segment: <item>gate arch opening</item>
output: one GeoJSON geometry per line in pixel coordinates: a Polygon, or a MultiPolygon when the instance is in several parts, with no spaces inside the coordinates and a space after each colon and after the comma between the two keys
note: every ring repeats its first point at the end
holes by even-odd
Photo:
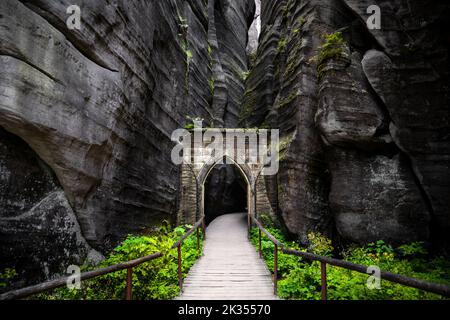
{"type": "Polygon", "coordinates": [[[233,164],[216,164],[210,171],[204,183],[204,211],[206,225],[219,216],[228,213],[248,212],[248,200],[247,198],[248,186],[246,181],[240,170],[233,164]]]}
{"type": "Polygon", "coordinates": [[[199,180],[201,184],[201,213],[205,218],[207,224],[217,217],[223,214],[237,212],[245,212],[248,214],[251,209],[251,180],[252,182],[251,170],[245,165],[241,166],[232,159],[226,156],[224,156],[204,166],[199,175],[199,180]],[[232,179],[227,181],[227,177],[232,179]]]}
{"type": "MultiPolygon", "coordinates": [[[[238,196],[237,204],[241,204],[244,200],[248,206],[240,206],[246,208],[248,221],[250,215],[260,212],[267,214],[274,215],[273,209],[275,204],[270,201],[265,179],[262,179],[263,175],[264,165],[268,160],[258,156],[256,160],[250,156],[250,137],[246,137],[246,141],[244,145],[237,143],[236,135],[256,135],[258,141],[266,141],[267,136],[259,136],[263,133],[258,130],[225,128],[223,129],[214,129],[214,134],[222,136],[223,146],[228,146],[221,152],[210,148],[212,141],[216,141],[216,135],[211,136],[215,140],[195,138],[195,134],[199,134],[201,130],[194,130],[190,133],[189,146],[185,151],[183,148],[183,156],[179,173],[179,195],[177,201],[177,224],[193,224],[201,218],[206,217],[205,213],[209,216],[211,206],[210,187],[213,183],[207,182],[208,177],[217,164],[222,164],[225,158],[225,164],[233,166],[239,170],[235,175],[240,181],[234,186],[242,192],[242,186],[247,189],[246,201],[242,196],[238,196]],[[245,152],[245,159],[237,156],[239,152],[245,152]],[[243,177],[245,184],[240,180],[239,173],[243,177]],[[205,204],[208,208],[206,213],[205,204]]],[[[238,210],[239,206],[226,211],[238,210]]]]}

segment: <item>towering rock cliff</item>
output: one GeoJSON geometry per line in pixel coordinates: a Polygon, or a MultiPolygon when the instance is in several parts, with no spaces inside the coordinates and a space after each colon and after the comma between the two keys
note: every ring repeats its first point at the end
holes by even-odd
{"type": "Polygon", "coordinates": [[[237,123],[240,101],[244,91],[242,74],[247,73],[247,32],[254,15],[254,2],[225,0],[107,1],[4,0],[0,2],[0,145],[5,151],[0,158],[0,233],[1,269],[12,266],[22,272],[24,263],[34,270],[33,281],[45,279],[48,275],[63,271],[72,262],[82,261],[93,248],[104,253],[125,236],[166,219],[174,219],[176,214],[179,178],[178,167],[172,164],[170,157],[172,131],[190,122],[188,117],[204,119],[206,125],[216,124],[232,126],[237,123]],[[77,4],[81,10],[81,30],[69,30],[66,25],[68,6],[77,4]],[[65,256],[56,255],[49,261],[47,252],[55,247],[68,251],[65,256]],[[42,272],[46,267],[50,272],[42,272]]]}
{"type": "Polygon", "coordinates": [[[406,1],[296,0],[274,1],[269,0],[262,3],[262,30],[255,64],[249,76],[241,116],[241,123],[246,126],[279,127],[282,133],[281,167],[278,177],[279,213],[290,231],[304,240],[307,233],[315,230],[334,235],[336,239],[362,243],[382,238],[394,244],[417,240],[432,240],[438,248],[449,244],[449,213],[450,175],[448,151],[450,146],[448,83],[448,39],[441,31],[449,28],[448,5],[431,1],[406,1]],[[381,8],[381,30],[367,28],[367,8],[374,3],[381,8]]]}
{"type": "MultiPolygon", "coordinates": [[[[291,234],[305,241],[309,231],[320,231],[342,242],[365,242],[382,239],[394,244],[417,240],[433,241],[435,248],[449,247],[450,229],[449,40],[444,31],[449,29],[449,4],[434,1],[380,0],[204,0],[127,1],[123,0],[1,0],[0,9],[0,268],[14,267],[25,276],[22,286],[62,272],[71,263],[81,264],[86,258],[97,260],[128,234],[177,216],[181,169],[170,161],[171,133],[196,118],[203,118],[205,126],[279,128],[281,135],[280,171],[276,177],[266,179],[266,188],[273,207],[291,234]],[[81,10],[81,30],[69,30],[66,24],[68,6],[77,4],[81,10]],[[381,30],[370,30],[366,24],[368,6],[377,4],[381,10],[381,30]]],[[[211,189],[216,191],[229,190],[236,182],[234,170],[228,170],[211,189]]]]}

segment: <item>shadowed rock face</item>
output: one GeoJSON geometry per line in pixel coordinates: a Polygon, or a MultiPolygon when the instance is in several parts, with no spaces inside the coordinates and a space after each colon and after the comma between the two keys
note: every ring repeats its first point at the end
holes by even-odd
{"type": "MultiPolygon", "coordinates": [[[[179,0],[157,1],[82,1],[77,3],[81,9],[81,30],[68,30],[66,9],[72,1],[32,0],[7,0],[0,2],[0,126],[13,135],[23,139],[55,176],[54,182],[64,191],[47,198],[54,191],[46,189],[38,195],[30,194],[24,199],[28,209],[45,199],[49,210],[32,213],[48,226],[65,212],[71,212],[71,217],[80,224],[82,237],[96,249],[106,252],[127,234],[137,232],[164,219],[175,219],[179,181],[179,168],[172,164],[170,157],[172,131],[190,122],[187,116],[204,118],[205,125],[218,124],[233,126],[237,121],[239,102],[244,91],[242,73],[247,71],[246,47],[248,30],[254,15],[254,1],[185,1],[179,0]]],[[[23,230],[30,233],[29,237],[19,239],[19,226],[5,222],[0,230],[2,235],[16,230],[18,237],[8,237],[8,246],[24,252],[35,248],[35,238],[32,229],[23,230]]],[[[17,191],[9,189],[1,198],[13,200],[17,191]]],[[[2,202],[1,213],[13,214],[14,208],[6,208],[2,202]]],[[[87,255],[67,246],[69,254],[87,255]]],[[[38,218],[30,218],[29,224],[38,224],[38,218]]],[[[55,257],[53,264],[67,262],[55,257]]],[[[44,177],[38,176],[44,186],[48,184],[44,177]]]]}
{"type": "Polygon", "coordinates": [[[357,1],[345,0],[323,1],[292,0],[288,1],[265,1],[262,5],[262,28],[256,63],[249,76],[241,116],[241,123],[248,126],[266,126],[279,127],[282,133],[282,160],[278,177],[279,213],[290,231],[304,240],[308,231],[317,230],[326,233],[332,232],[342,240],[362,243],[380,238],[395,244],[417,240],[432,240],[438,249],[449,245],[449,147],[448,52],[449,44],[441,30],[448,28],[448,6],[430,1],[415,2],[401,1],[357,1]],[[340,51],[324,61],[319,61],[318,55],[324,42],[323,36],[341,30],[345,40],[340,51]],[[368,30],[366,9],[373,4],[380,5],[382,17],[382,30],[368,30]]]}
{"type": "Polygon", "coordinates": [[[22,140],[0,128],[0,205],[1,209],[0,214],[0,264],[2,269],[6,267],[15,268],[19,274],[17,286],[24,286],[36,280],[44,281],[52,275],[64,272],[70,264],[82,264],[89,253],[96,254],[86,242],[83,237],[76,217],[57,181],[50,170],[22,140]]]}

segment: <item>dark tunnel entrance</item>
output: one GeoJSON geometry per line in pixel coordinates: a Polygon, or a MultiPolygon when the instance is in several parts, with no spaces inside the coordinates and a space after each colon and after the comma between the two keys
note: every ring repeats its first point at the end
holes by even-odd
{"type": "Polygon", "coordinates": [[[205,222],[208,224],[216,218],[221,215],[229,213],[247,212],[248,208],[247,195],[247,191],[248,187],[245,179],[237,166],[232,164],[217,164],[210,172],[205,182],[204,188],[205,192],[204,204],[205,222]]]}

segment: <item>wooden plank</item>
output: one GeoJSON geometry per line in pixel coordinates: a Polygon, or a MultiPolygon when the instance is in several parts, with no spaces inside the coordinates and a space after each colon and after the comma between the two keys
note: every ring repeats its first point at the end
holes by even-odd
{"type": "Polygon", "coordinates": [[[204,254],[191,269],[183,284],[183,290],[178,299],[188,299],[211,300],[218,299],[235,300],[260,299],[265,300],[278,299],[273,293],[272,275],[265,264],[259,257],[255,249],[247,237],[247,215],[242,213],[218,216],[208,227],[206,239],[204,243],[204,254]]]}

